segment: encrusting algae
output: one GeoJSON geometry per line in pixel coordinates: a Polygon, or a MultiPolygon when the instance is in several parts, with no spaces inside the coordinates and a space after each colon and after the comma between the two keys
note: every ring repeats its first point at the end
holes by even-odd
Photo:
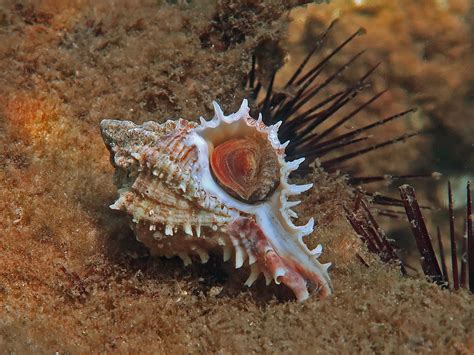
{"type": "MultiPolygon", "coordinates": [[[[225,112],[235,112],[242,98],[246,97],[245,79],[250,69],[254,50],[261,44],[283,54],[279,41],[286,31],[288,11],[295,2],[277,1],[173,4],[153,1],[116,1],[113,5],[94,2],[64,3],[52,0],[29,3],[5,1],[0,5],[0,131],[1,143],[0,178],[0,350],[12,352],[68,352],[150,350],[160,352],[335,352],[470,353],[474,347],[474,313],[472,296],[466,292],[447,292],[421,278],[402,277],[397,265],[383,263],[361,243],[346,220],[343,206],[352,207],[355,197],[345,178],[316,169],[304,178],[294,176],[294,184],[313,183],[314,187],[302,195],[301,204],[292,208],[303,223],[314,217],[317,228],[304,239],[310,250],[324,244],[323,262],[334,262],[331,274],[335,295],[321,299],[312,296],[303,303],[293,302],[291,293],[282,286],[266,286],[264,278],[258,279],[251,289],[241,287],[248,275],[238,271],[211,253],[207,264],[184,267],[180,258],[154,258],[135,238],[122,213],[110,210],[117,193],[112,181],[113,169],[98,129],[101,118],[109,117],[132,121],[140,125],[147,121],[162,123],[171,118],[197,119],[201,115],[209,118],[212,100],[218,100],[225,112]],[[359,254],[369,267],[360,263],[359,254]]],[[[328,5],[308,5],[311,12],[328,5]]]]}

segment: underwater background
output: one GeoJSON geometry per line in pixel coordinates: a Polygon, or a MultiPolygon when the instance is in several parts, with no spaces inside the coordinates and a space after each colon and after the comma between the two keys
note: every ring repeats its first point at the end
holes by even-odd
{"type": "MultiPolygon", "coordinates": [[[[449,291],[427,281],[420,269],[419,255],[403,208],[372,206],[377,218],[409,268],[407,276],[401,275],[399,265],[383,262],[361,242],[347,220],[344,207],[354,205],[355,188],[342,173],[317,170],[310,177],[315,185],[296,210],[303,220],[313,216],[319,223],[310,241],[324,244],[323,261],[335,264],[330,273],[336,293],[325,299],[313,297],[301,304],[288,300],[280,288],[260,280],[250,290],[242,285],[248,272],[234,269],[217,254],[204,265],[196,262],[186,269],[179,259],[152,258],[131,232],[125,216],[108,208],[117,196],[109,154],[99,133],[99,121],[106,117],[140,122],[184,118],[212,117],[212,100],[219,101],[226,113],[236,111],[243,98],[250,96],[246,84],[254,56],[258,61],[258,74],[265,88],[277,68],[276,91],[288,79],[333,20],[338,19],[321,50],[310,60],[317,63],[361,26],[365,31],[327,65],[328,73],[364,48],[364,55],[328,89],[335,92],[380,62],[367,90],[346,106],[347,113],[386,87],[390,90],[339,131],[350,130],[413,107],[418,111],[374,131],[370,139],[382,141],[420,129],[421,135],[350,160],[344,170],[352,176],[427,174],[437,178],[408,181],[416,190],[420,203],[431,208],[422,210],[433,238],[437,225],[448,246],[447,179],[453,184],[458,243],[464,238],[466,183],[473,178],[474,108],[473,31],[474,4],[468,0],[334,1],[320,3],[297,0],[245,1],[59,1],[0,1],[0,352],[156,351],[162,353],[214,352],[229,353],[272,352],[325,353],[367,352],[388,353],[472,353],[474,349],[474,298],[467,290],[449,291]]],[[[398,199],[398,186],[407,181],[388,179],[370,186],[371,190],[398,199]]]]}

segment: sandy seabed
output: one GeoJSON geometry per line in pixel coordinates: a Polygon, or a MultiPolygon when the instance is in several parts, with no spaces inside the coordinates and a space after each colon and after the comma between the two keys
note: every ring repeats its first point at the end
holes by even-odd
{"type": "MultiPolygon", "coordinates": [[[[235,111],[245,94],[244,83],[254,49],[259,46],[275,47],[288,28],[288,9],[298,1],[232,1],[216,4],[212,1],[171,4],[164,1],[47,1],[19,2],[0,0],[0,352],[28,352],[151,351],[171,353],[208,352],[235,353],[265,352],[326,353],[472,353],[474,349],[474,305],[471,294],[446,292],[420,278],[402,277],[395,266],[382,264],[367,252],[345,220],[342,206],[352,203],[353,197],[344,180],[320,172],[311,177],[316,185],[304,198],[297,211],[303,221],[314,215],[319,225],[313,236],[326,248],[321,260],[335,263],[331,273],[336,294],[325,299],[312,298],[301,304],[287,299],[285,291],[275,286],[266,287],[261,279],[249,290],[243,286],[248,270],[234,270],[218,256],[212,256],[208,264],[184,268],[180,260],[151,258],[130,232],[126,217],[108,208],[116,196],[109,156],[100,136],[98,124],[102,118],[119,118],[139,122],[182,117],[190,119],[211,115],[211,100],[219,100],[226,112],[235,111]],[[370,263],[368,269],[355,258],[356,251],[370,263]]],[[[447,15],[442,23],[462,36],[464,28],[447,15]]],[[[409,15],[423,8],[398,6],[396,16],[409,15]]],[[[318,6],[329,14],[326,5],[311,5],[310,10],[317,12],[318,6]]],[[[457,12],[468,11],[459,0],[457,12]]],[[[433,99],[441,107],[449,103],[433,99]]]]}

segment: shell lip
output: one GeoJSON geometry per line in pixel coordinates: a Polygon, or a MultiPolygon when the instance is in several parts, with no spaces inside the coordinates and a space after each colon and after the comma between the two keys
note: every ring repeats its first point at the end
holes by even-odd
{"type": "MultiPolygon", "coordinates": [[[[268,233],[265,233],[259,224],[251,218],[241,217],[236,219],[227,226],[227,231],[234,239],[238,239],[245,247],[247,254],[255,256],[255,263],[257,271],[263,273],[266,277],[274,280],[276,284],[282,283],[291,289],[298,301],[305,301],[309,296],[310,292],[316,290],[322,298],[334,292],[327,271],[327,265],[321,264],[312,258],[305,258],[298,254],[294,255],[291,243],[280,243],[268,233]]],[[[254,280],[256,277],[253,269],[249,279],[254,280]]]]}
{"type": "MultiPolygon", "coordinates": [[[[275,252],[275,260],[282,259],[276,264],[283,263],[289,264],[288,268],[296,279],[301,278],[298,286],[292,286],[299,301],[308,297],[308,291],[306,286],[319,289],[321,295],[327,295],[333,292],[331,282],[327,271],[329,264],[320,264],[317,258],[321,253],[320,247],[315,251],[310,251],[301,238],[313,232],[314,222],[312,218],[305,226],[295,226],[292,222],[287,210],[292,205],[291,201],[287,201],[287,197],[297,195],[311,188],[314,184],[298,185],[290,185],[287,180],[291,171],[295,170],[304,161],[304,157],[291,162],[285,162],[284,146],[279,142],[277,135],[279,124],[268,127],[263,123],[260,115],[258,121],[250,117],[247,103],[245,100],[237,113],[225,116],[219,106],[214,102],[215,116],[211,121],[201,121],[201,125],[194,130],[202,145],[204,156],[209,157],[214,147],[213,140],[209,143],[209,137],[213,139],[212,134],[222,134],[224,140],[239,130],[250,132],[257,130],[261,134],[266,137],[277,153],[280,170],[280,183],[264,202],[254,205],[250,204],[246,201],[242,202],[230,195],[217,184],[211,175],[208,180],[204,175],[200,180],[208,183],[203,188],[212,194],[221,198],[226,205],[252,216],[255,221],[254,229],[262,230],[265,239],[275,252]]],[[[202,171],[209,171],[207,165],[208,158],[202,162],[205,167],[202,171]]],[[[287,284],[292,282],[283,278],[282,282],[287,284]]],[[[274,281],[279,281],[282,277],[277,275],[274,281]]]]}

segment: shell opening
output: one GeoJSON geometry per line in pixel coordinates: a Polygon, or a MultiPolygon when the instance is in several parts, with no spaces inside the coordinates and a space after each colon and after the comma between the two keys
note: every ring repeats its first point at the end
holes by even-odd
{"type": "Polygon", "coordinates": [[[218,104],[214,101],[215,116],[211,121],[205,121],[202,117],[200,126],[196,128],[196,133],[201,136],[208,146],[208,156],[210,169],[213,180],[230,196],[242,202],[249,204],[255,204],[268,200],[279,185],[281,180],[281,154],[280,145],[275,146],[274,130],[264,125],[261,120],[255,120],[249,116],[249,107],[245,99],[237,113],[225,116],[218,104]]]}
{"type": "Polygon", "coordinates": [[[250,137],[230,139],[216,146],[211,154],[210,160],[211,170],[215,179],[229,194],[248,203],[255,203],[265,200],[275,189],[278,185],[279,181],[279,168],[277,158],[270,145],[259,137],[250,137]]]}

